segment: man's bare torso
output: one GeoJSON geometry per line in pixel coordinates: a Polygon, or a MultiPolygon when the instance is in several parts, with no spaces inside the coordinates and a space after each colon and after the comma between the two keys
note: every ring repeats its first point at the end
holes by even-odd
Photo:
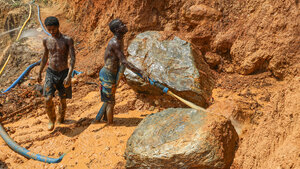
{"type": "Polygon", "coordinates": [[[116,36],[115,38],[114,36],[109,42],[105,52],[104,60],[105,64],[104,67],[111,71],[113,73],[117,73],[118,70],[120,65],[120,60],[114,51],[117,50],[123,52],[123,41],[117,40],[116,36]],[[118,48],[114,47],[116,46],[121,46],[118,48]],[[114,45],[117,44],[119,45],[114,45]]]}
{"type": "Polygon", "coordinates": [[[49,51],[49,68],[56,71],[60,71],[64,70],[68,68],[68,63],[69,45],[69,41],[72,39],[69,37],[61,34],[59,38],[48,37],[44,39],[44,42],[46,46],[49,51]]]}

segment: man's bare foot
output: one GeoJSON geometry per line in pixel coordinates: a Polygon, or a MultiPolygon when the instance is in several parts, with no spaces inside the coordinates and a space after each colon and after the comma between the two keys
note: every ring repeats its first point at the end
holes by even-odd
{"type": "Polygon", "coordinates": [[[107,120],[103,119],[102,120],[98,120],[94,119],[92,122],[92,124],[98,124],[102,122],[107,122],[107,120]]]}
{"type": "Polygon", "coordinates": [[[107,117],[105,112],[103,119],[102,117],[102,120],[106,122],[107,122],[107,117]]]}
{"type": "Polygon", "coordinates": [[[59,112],[57,116],[58,116],[57,121],[58,124],[60,124],[64,123],[64,118],[65,120],[64,115],[65,117],[65,112],[60,109],[63,109],[59,107],[59,112]]]}
{"type": "Polygon", "coordinates": [[[112,122],[107,122],[107,125],[112,126],[115,124],[112,122]]]}
{"type": "Polygon", "coordinates": [[[64,123],[64,119],[60,118],[59,119],[58,117],[57,124],[60,124],[64,123]]]}
{"type": "Polygon", "coordinates": [[[100,122],[100,120],[98,120],[94,119],[92,122],[92,124],[99,124],[100,122]]]}
{"type": "Polygon", "coordinates": [[[57,124],[63,124],[64,122],[64,118],[63,118],[60,116],[59,115],[57,122],[57,124]]]}
{"type": "Polygon", "coordinates": [[[52,131],[54,128],[54,123],[51,121],[49,121],[48,126],[48,131],[52,131]]]}

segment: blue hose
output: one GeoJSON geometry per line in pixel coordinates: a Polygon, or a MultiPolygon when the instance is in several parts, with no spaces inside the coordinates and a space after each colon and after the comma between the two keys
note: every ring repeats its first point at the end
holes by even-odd
{"type": "Polygon", "coordinates": [[[33,153],[26,149],[20,146],[10,138],[1,124],[0,122],[0,134],[3,139],[11,149],[12,149],[18,153],[28,158],[29,158],[43,162],[50,163],[57,163],[61,162],[65,154],[62,155],[58,158],[51,158],[41,155],[33,153]]]}
{"type": "Polygon", "coordinates": [[[34,4],[37,6],[38,12],[38,19],[43,30],[47,35],[51,36],[51,34],[49,32],[48,33],[44,27],[42,22],[40,18],[40,9],[38,4],[34,4]]]}
{"type": "MultiPolygon", "coordinates": [[[[161,84],[157,81],[150,78],[149,77],[149,82],[150,84],[155,86],[159,88],[165,93],[167,93],[169,89],[163,85],[161,84]]],[[[139,77],[143,78],[141,74],[136,72],[135,72],[139,77]]]]}
{"type": "Polygon", "coordinates": [[[5,93],[12,89],[13,88],[18,84],[20,80],[22,80],[27,73],[34,67],[39,64],[40,64],[41,60],[40,60],[37,62],[32,64],[28,67],[26,69],[18,78],[13,84],[4,91],[0,93],[5,93]]]}
{"type": "Polygon", "coordinates": [[[78,72],[80,71],[73,70],[72,75],[70,76],[75,77],[73,76],[78,75],[84,72],[78,72]]]}

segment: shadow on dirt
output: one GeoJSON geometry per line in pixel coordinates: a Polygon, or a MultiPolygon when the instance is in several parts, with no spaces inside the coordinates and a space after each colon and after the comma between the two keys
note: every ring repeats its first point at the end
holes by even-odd
{"type": "Polygon", "coordinates": [[[6,165],[7,164],[1,161],[0,162],[0,168],[3,169],[8,169],[8,166],[6,165]]]}
{"type": "MultiPolygon", "coordinates": [[[[144,119],[142,118],[116,118],[118,117],[114,118],[114,122],[113,126],[122,126],[131,127],[136,126],[144,119]]],[[[105,123],[107,122],[101,121],[100,124],[103,123],[101,124],[105,124],[105,125],[97,129],[93,130],[93,132],[98,132],[107,126],[110,126],[107,124],[105,123]]]]}
{"type": "Polygon", "coordinates": [[[73,137],[78,135],[88,128],[91,123],[93,119],[87,118],[82,118],[77,121],[71,120],[66,120],[64,124],[58,125],[57,125],[55,129],[51,134],[60,133],[69,137],[73,137]]]}
{"type": "Polygon", "coordinates": [[[142,118],[114,118],[114,126],[122,126],[131,127],[136,126],[144,119],[142,118]]]}
{"type": "MultiPolygon", "coordinates": [[[[88,128],[92,123],[94,119],[92,118],[81,118],[81,119],[77,121],[71,120],[66,120],[64,124],[58,125],[56,126],[54,131],[50,133],[53,135],[60,133],[66,136],[70,137],[74,137],[80,134],[88,128]]],[[[136,126],[144,119],[142,118],[116,118],[118,117],[114,118],[114,122],[113,126],[122,126],[131,127],[136,126]]],[[[98,129],[93,132],[97,132],[107,126],[102,120],[100,123],[101,123],[105,124],[105,125],[98,129]]]]}

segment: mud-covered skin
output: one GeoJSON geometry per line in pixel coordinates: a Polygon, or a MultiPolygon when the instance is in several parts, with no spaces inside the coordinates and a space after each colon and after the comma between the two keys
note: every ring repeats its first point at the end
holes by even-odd
{"type": "MultiPolygon", "coordinates": [[[[148,81],[148,73],[139,69],[131,63],[127,61],[127,60],[123,52],[124,50],[124,38],[123,40],[124,34],[128,32],[128,30],[125,24],[120,21],[119,26],[114,34],[114,36],[109,42],[107,47],[106,48],[104,59],[105,62],[104,67],[113,73],[117,74],[120,65],[122,64],[127,68],[133,71],[133,72],[140,73],[143,77],[144,80],[148,81]]],[[[114,101],[109,102],[106,109],[106,113],[108,122],[108,124],[112,124],[113,122],[113,117],[114,101]]],[[[115,92],[115,90],[112,91],[115,92]]]]}
{"type": "Polygon", "coordinates": [[[61,99],[60,102],[59,107],[59,111],[57,121],[59,123],[63,123],[64,121],[65,114],[67,105],[66,104],[66,99],[61,99]]]}
{"type": "Polygon", "coordinates": [[[119,32],[115,34],[115,36],[110,40],[106,49],[104,59],[105,63],[104,67],[111,71],[113,73],[117,73],[117,72],[119,68],[120,64],[122,64],[127,68],[128,68],[134,72],[140,73],[141,74],[145,76],[147,76],[146,72],[143,71],[139,69],[131,63],[127,61],[127,60],[123,52],[124,50],[124,42],[123,38],[124,34],[128,31],[126,25],[125,26],[122,22],[122,26],[120,28],[119,32]]]}
{"type": "Polygon", "coordinates": [[[61,34],[59,38],[48,37],[43,40],[43,44],[45,48],[46,49],[47,49],[50,55],[49,60],[49,66],[51,69],[59,72],[68,68],[68,62],[69,46],[73,44],[73,40],[69,37],[61,34]]]}
{"type": "Polygon", "coordinates": [[[71,59],[70,62],[70,66],[68,74],[64,82],[65,85],[68,86],[70,85],[72,71],[73,71],[75,63],[75,55],[74,44],[73,39],[67,36],[60,33],[58,28],[60,28],[57,26],[47,26],[48,31],[50,32],[52,36],[51,37],[47,37],[43,39],[44,53],[42,59],[38,80],[40,83],[41,79],[41,74],[49,58],[49,66],[52,70],[57,71],[59,72],[68,68],[68,56],[69,54],[71,59]]]}
{"type": "MultiPolygon", "coordinates": [[[[60,33],[58,26],[47,26],[48,31],[53,36],[47,37],[43,39],[44,52],[38,77],[38,82],[41,82],[41,74],[49,59],[49,68],[55,71],[59,72],[68,69],[68,56],[69,54],[71,59],[70,62],[70,66],[67,77],[64,80],[63,84],[66,88],[71,85],[71,75],[73,71],[75,63],[75,55],[74,44],[73,39],[67,36],[60,33]]],[[[52,100],[53,96],[48,94],[45,99],[46,110],[49,120],[48,130],[53,130],[56,119],[55,108],[52,100]]],[[[64,119],[65,112],[67,107],[65,98],[60,98],[60,103],[59,107],[58,120],[59,123],[63,123],[64,119]]]]}

